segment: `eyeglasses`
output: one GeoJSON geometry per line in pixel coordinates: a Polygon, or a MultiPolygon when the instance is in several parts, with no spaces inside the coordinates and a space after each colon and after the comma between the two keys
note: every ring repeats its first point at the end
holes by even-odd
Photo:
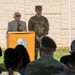
{"type": "Polygon", "coordinates": [[[16,17],[21,17],[21,15],[16,15],[16,17]]]}

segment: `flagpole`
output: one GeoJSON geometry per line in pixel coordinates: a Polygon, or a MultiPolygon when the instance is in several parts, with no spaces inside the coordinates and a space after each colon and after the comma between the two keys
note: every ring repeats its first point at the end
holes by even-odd
{"type": "Polygon", "coordinates": [[[71,40],[72,42],[71,34],[72,36],[71,31],[71,0],[69,0],[69,49],[70,51],[71,40]]]}

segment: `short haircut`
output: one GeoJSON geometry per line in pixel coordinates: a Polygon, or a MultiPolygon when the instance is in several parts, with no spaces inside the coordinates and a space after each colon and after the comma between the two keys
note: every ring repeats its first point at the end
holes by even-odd
{"type": "Polygon", "coordinates": [[[74,52],[75,52],[75,41],[74,39],[71,43],[71,51],[74,52]]]}
{"type": "Polygon", "coordinates": [[[22,15],[18,12],[15,12],[14,14],[14,18],[17,14],[22,15]]]}
{"type": "Polygon", "coordinates": [[[70,56],[69,60],[71,63],[71,64],[75,66],[75,52],[73,52],[70,56]]]}
{"type": "Polygon", "coordinates": [[[63,56],[60,58],[60,62],[64,63],[67,67],[68,66],[68,62],[69,62],[70,55],[65,55],[67,56],[63,56]]]}

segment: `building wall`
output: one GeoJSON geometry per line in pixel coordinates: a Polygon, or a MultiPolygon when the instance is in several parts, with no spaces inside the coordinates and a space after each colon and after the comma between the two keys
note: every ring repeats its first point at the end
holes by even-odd
{"type": "Polygon", "coordinates": [[[8,23],[9,21],[13,20],[13,16],[14,12],[19,11],[22,15],[22,20],[25,20],[25,1],[23,0],[0,0],[0,45],[2,48],[6,48],[6,44],[7,46],[6,42],[7,42],[6,38],[6,34],[8,23]]]}
{"type": "MultiPolygon", "coordinates": [[[[6,37],[6,32],[8,24],[9,21],[13,20],[13,16],[14,12],[19,11],[22,15],[21,20],[27,21],[26,22],[28,28],[28,21],[31,16],[35,15],[35,5],[42,5],[43,7],[42,16],[43,14],[46,18],[47,17],[48,20],[50,25],[49,32],[48,36],[49,36],[55,40],[57,44],[58,47],[69,47],[69,22],[68,24],[69,20],[69,15],[68,17],[69,13],[68,12],[69,10],[68,5],[69,7],[68,2],[70,0],[0,0],[0,45],[4,48],[6,48],[6,39],[5,35],[6,37]]],[[[72,25],[72,41],[75,37],[75,24],[74,26],[75,22],[75,0],[71,0],[71,19],[72,23],[71,21],[72,25]]]]}

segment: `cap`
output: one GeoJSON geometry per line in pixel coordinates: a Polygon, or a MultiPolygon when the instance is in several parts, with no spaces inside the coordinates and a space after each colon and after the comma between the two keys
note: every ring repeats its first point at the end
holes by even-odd
{"type": "Polygon", "coordinates": [[[35,5],[35,10],[42,10],[42,6],[41,5],[37,5],[36,7],[35,5]]]}
{"type": "Polygon", "coordinates": [[[54,40],[47,36],[46,36],[44,37],[43,37],[41,41],[41,45],[48,48],[57,48],[57,46],[54,40]]]}

